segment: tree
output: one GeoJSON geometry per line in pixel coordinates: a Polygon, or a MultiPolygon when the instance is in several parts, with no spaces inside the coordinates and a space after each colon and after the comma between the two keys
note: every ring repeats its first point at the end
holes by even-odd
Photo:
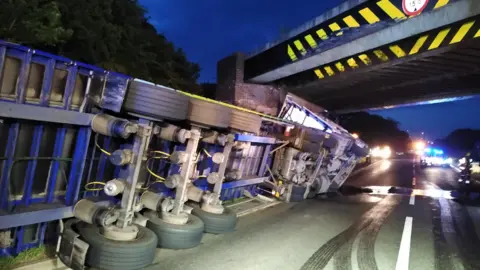
{"type": "Polygon", "coordinates": [[[177,48],[154,28],[148,21],[145,9],[135,0],[7,0],[0,3],[0,21],[3,25],[0,34],[3,38],[84,62],[100,66],[106,69],[124,73],[131,76],[185,91],[199,93],[201,89],[197,82],[201,68],[196,64],[188,61],[183,51],[177,48]]]}
{"type": "Polygon", "coordinates": [[[457,129],[452,132],[446,137],[443,139],[435,141],[435,145],[441,146],[446,149],[450,156],[460,157],[464,156],[467,152],[471,152],[471,153],[475,159],[480,159],[480,154],[478,151],[480,148],[479,141],[480,143],[480,130],[466,129],[457,129]]]}
{"type": "Polygon", "coordinates": [[[202,94],[203,96],[208,98],[215,99],[216,95],[216,92],[217,84],[213,83],[202,83],[201,86],[202,90],[202,94]]]}
{"type": "Polygon", "coordinates": [[[8,41],[28,45],[36,45],[41,47],[48,46],[54,46],[66,42],[72,35],[72,30],[67,28],[63,27],[61,20],[61,14],[57,2],[53,1],[29,0],[4,0],[0,2],[0,36],[7,39],[8,41]]]}
{"type": "Polygon", "coordinates": [[[366,112],[359,112],[357,113],[353,113],[342,115],[340,117],[340,124],[352,133],[356,133],[360,135],[361,139],[363,140],[371,146],[382,145],[388,145],[398,151],[406,151],[410,142],[410,138],[408,133],[399,129],[399,123],[392,119],[386,119],[378,115],[370,114],[366,112]]]}

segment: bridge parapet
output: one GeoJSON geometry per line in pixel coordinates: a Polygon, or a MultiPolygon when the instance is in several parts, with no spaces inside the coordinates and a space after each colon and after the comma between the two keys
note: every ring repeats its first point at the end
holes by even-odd
{"type": "Polygon", "coordinates": [[[280,42],[267,45],[264,51],[253,55],[246,60],[245,67],[245,79],[257,82],[270,82],[275,80],[275,76],[266,77],[262,75],[290,64],[299,62],[317,54],[380,30],[430,11],[439,9],[447,5],[462,0],[435,0],[423,1],[424,5],[420,6],[418,10],[412,11],[416,8],[405,7],[405,0],[350,0],[327,12],[297,29],[286,39],[280,42]]]}

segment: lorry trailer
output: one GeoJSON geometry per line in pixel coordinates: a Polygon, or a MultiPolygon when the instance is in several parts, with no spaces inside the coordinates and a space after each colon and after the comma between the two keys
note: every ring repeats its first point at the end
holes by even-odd
{"type": "Polygon", "coordinates": [[[278,115],[270,115],[192,94],[16,44],[0,41],[0,257],[8,257],[44,245],[56,245],[56,255],[67,266],[73,269],[97,268],[104,269],[139,269],[152,263],[157,248],[182,249],[198,246],[204,233],[220,234],[234,231],[238,214],[224,206],[224,202],[244,197],[266,196],[285,203],[305,200],[318,194],[337,191],[348,177],[357,162],[369,152],[366,144],[329,119],[310,111],[287,96],[283,101],[284,107],[278,115]]]}

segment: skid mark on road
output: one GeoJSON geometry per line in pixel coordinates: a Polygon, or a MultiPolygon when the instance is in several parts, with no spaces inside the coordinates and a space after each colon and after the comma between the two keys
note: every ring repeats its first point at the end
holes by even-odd
{"type": "Polygon", "coordinates": [[[374,246],[379,232],[383,224],[393,209],[392,207],[385,215],[380,215],[376,218],[372,219],[372,222],[365,228],[361,234],[359,244],[358,252],[357,257],[358,265],[360,270],[371,270],[378,269],[375,258],[374,246]]]}
{"type": "Polygon", "coordinates": [[[456,240],[458,248],[460,252],[460,256],[466,269],[480,269],[480,259],[478,256],[478,248],[480,245],[480,241],[478,236],[476,232],[475,226],[469,213],[465,206],[460,204],[453,201],[449,201],[454,222],[454,226],[457,234],[456,240]]]}
{"type": "Polygon", "coordinates": [[[353,234],[347,241],[338,251],[335,255],[334,258],[334,269],[339,270],[348,270],[352,269],[352,258],[353,246],[355,239],[356,235],[356,233],[354,237],[353,234]]]}
{"type": "Polygon", "coordinates": [[[480,269],[480,260],[477,255],[477,251],[480,241],[476,231],[475,226],[468,211],[465,206],[451,200],[442,198],[432,201],[432,218],[434,239],[435,255],[435,269],[443,270],[458,269],[480,269]]]}
{"type": "Polygon", "coordinates": [[[316,270],[324,268],[333,257],[335,269],[344,270],[349,270],[351,267],[353,244],[358,235],[363,232],[359,244],[359,249],[358,264],[359,269],[377,269],[374,254],[374,245],[377,234],[386,218],[387,218],[401,199],[399,196],[387,196],[381,201],[363,215],[359,220],[337,236],[331,239],[314,253],[301,268],[303,270],[316,270]]]}

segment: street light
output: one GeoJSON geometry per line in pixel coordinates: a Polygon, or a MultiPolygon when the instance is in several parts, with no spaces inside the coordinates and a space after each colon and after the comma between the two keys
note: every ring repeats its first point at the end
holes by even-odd
{"type": "Polygon", "coordinates": [[[353,138],[358,139],[359,137],[360,136],[356,133],[353,133],[351,134],[353,138]]]}

